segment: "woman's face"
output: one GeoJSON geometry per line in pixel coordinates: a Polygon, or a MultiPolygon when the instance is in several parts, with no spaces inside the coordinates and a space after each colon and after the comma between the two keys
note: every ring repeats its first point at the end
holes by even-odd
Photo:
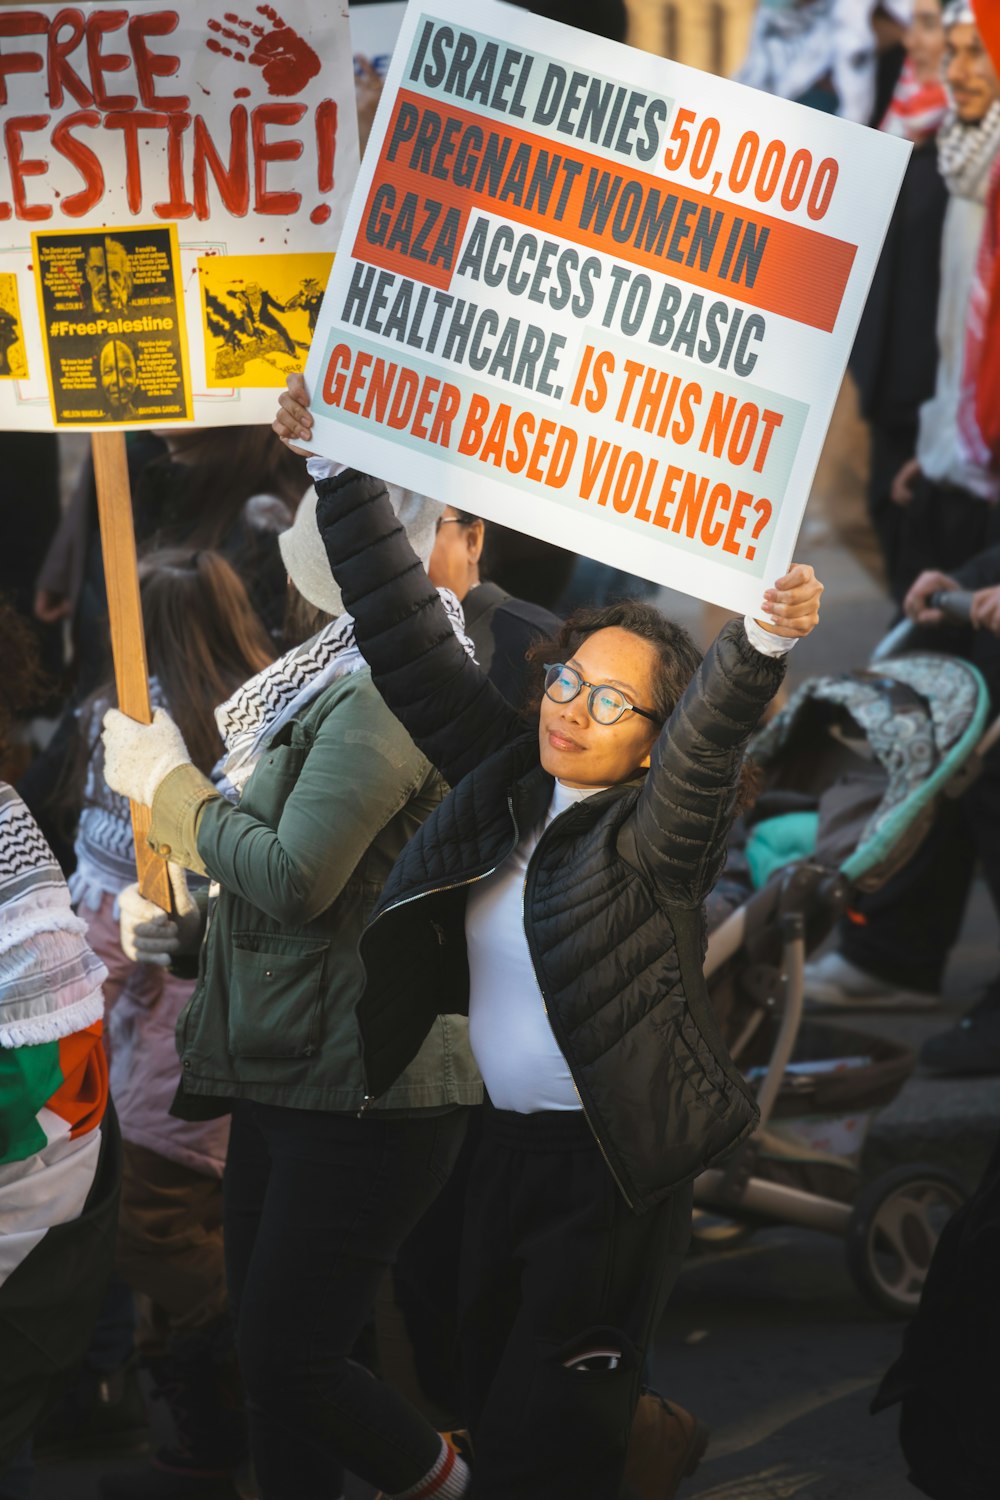
{"type": "Polygon", "coordinates": [[[914,0],[912,19],[906,34],[906,49],[918,81],[923,84],[942,80],[945,43],[945,34],[939,0],[914,0]]]}
{"type": "MultiPolygon", "coordinates": [[[[636,713],[627,712],[613,725],[598,724],[590,716],[587,705],[590,689],[585,688],[569,703],[556,703],[543,695],[540,711],[539,736],[541,762],[545,770],[569,787],[604,787],[629,779],[641,766],[648,765],[650,752],[661,726],[636,713]]],[[[621,627],[609,627],[591,634],[568,661],[588,684],[616,686],[635,706],[653,711],[658,655],[653,645],[621,627]]]]}
{"type": "Polygon", "coordinates": [[[453,507],[447,506],[439,519],[434,546],[428,564],[427,572],[435,587],[446,587],[452,590],[460,601],[479,583],[479,560],[483,549],[484,529],[482,521],[478,519],[469,525],[464,524],[453,507]]]}

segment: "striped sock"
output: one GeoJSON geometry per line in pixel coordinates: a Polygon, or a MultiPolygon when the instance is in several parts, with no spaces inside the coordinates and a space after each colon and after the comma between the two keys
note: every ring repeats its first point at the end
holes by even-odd
{"type": "Polygon", "coordinates": [[[439,1456],[430,1471],[412,1488],[397,1493],[396,1500],[461,1500],[467,1493],[471,1477],[469,1468],[464,1460],[443,1437],[439,1456]]]}

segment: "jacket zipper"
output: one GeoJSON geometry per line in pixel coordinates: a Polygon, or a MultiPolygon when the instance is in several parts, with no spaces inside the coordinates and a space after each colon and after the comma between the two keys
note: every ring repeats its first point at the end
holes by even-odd
{"type": "MultiPolygon", "coordinates": [[[[509,856],[517,846],[519,839],[518,824],[513,812],[512,798],[508,797],[508,803],[514,828],[514,840],[510,847],[497,863],[492,867],[475,875],[443,885],[420,891],[393,903],[380,911],[371,923],[371,929],[387,914],[424,897],[472,885],[492,875],[509,856]]],[[[379,1096],[366,1093],[357,1117],[362,1118],[377,1101],[379,1096]]]]}
{"type": "MultiPolygon", "coordinates": [[[[536,955],[525,917],[527,885],[538,849],[548,830],[545,830],[529,861],[522,890],[522,922],[545,1014],[561,1051],[566,1059],[572,1083],[583,1115],[612,1177],[625,1202],[633,1212],[638,1212],[633,1200],[612,1163],[598,1129],[589,1115],[569,1061],[552,1020],[546,995],[538,976],[536,955]]],[[[474,876],[416,893],[402,899],[383,909],[372,923],[372,928],[386,914],[423,897],[471,885],[493,874],[515,849],[520,839],[519,825],[514,810],[512,795],[508,795],[507,804],[514,830],[513,844],[494,866],[474,876]]],[[[378,1096],[366,1094],[357,1118],[362,1118],[377,1101],[378,1096]]]]}
{"type": "MultiPolygon", "coordinates": [[[[613,1165],[597,1127],[587,1111],[568,1056],[552,1019],[547,998],[540,979],[534,946],[526,918],[526,902],[528,882],[539,849],[548,829],[544,831],[529,860],[522,892],[522,923],[545,1014],[557,1043],[566,1061],[574,1091],[580,1103],[580,1108],[616,1186],[631,1210],[637,1212],[634,1202],[613,1165]]],[[[516,831],[517,825],[513,810],[512,799],[508,797],[508,803],[516,831]]]]}

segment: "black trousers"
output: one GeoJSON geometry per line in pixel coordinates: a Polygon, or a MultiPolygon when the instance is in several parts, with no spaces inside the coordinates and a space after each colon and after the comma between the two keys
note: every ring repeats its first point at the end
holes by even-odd
{"type": "Polygon", "coordinates": [[[903,521],[899,533],[894,593],[903,596],[922,571],[932,569],[950,574],[975,556],[1000,541],[1000,505],[990,503],[961,488],[939,484],[922,477],[916,483],[912,500],[903,510],[903,521]]]}
{"type": "Polygon", "coordinates": [[[86,1354],[113,1266],[121,1172],[121,1138],[113,1105],[110,1100],[100,1127],[101,1143],[94,1181],[79,1216],[49,1229],[34,1249],[18,1264],[0,1288],[0,1473],[15,1459],[25,1463],[25,1443],[57,1402],[68,1380],[86,1354]]]}
{"type": "Polygon", "coordinates": [[[224,1183],[224,1223],[227,1276],[250,1422],[251,1448],[263,1500],[336,1500],[343,1487],[342,1463],[368,1482],[392,1493],[415,1486],[433,1465],[441,1449],[438,1435],[404,1399],[349,1357],[371,1314],[378,1285],[400,1244],[445,1183],[460,1148],[467,1118],[463,1109],[430,1118],[385,1119],[281,1108],[240,1101],[235,1105],[224,1183]]]}
{"type": "Polygon", "coordinates": [[[867,499],[869,515],[883,556],[890,593],[897,603],[901,603],[909,585],[902,573],[900,555],[906,515],[905,508],[897,506],[890,497],[892,483],[900,469],[915,454],[917,435],[917,422],[886,423],[872,422],[870,468],[867,499]]]}
{"type": "Polygon", "coordinates": [[[679,1269],[690,1236],[691,1190],[685,1186],[648,1214],[635,1215],[624,1201],[581,1112],[522,1115],[486,1108],[482,1141],[469,1183],[461,1279],[461,1329],[466,1411],[476,1453],[472,1495],[481,1500],[616,1500],[621,1490],[626,1451],[647,1348],[679,1269]]]}

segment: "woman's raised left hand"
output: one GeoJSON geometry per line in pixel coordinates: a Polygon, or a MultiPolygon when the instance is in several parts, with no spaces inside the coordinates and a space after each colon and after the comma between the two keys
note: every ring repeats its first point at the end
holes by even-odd
{"type": "Polygon", "coordinates": [[[764,616],[756,621],[765,629],[779,636],[796,639],[807,636],[818,624],[821,597],[824,591],[824,586],[810,565],[797,563],[765,593],[762,608],[764,616]]]}
{"type": "Polygon", "coordinates": [[[289,448],[305,457],[313,456],[314,450],[309,446],[313,435],[313,419],[309,407],[309,399],[304,377],[300,372],[293,371],[286,377],[286,389],[279,397],[279,408],[272,426],[273,430],[289,448]]]}

